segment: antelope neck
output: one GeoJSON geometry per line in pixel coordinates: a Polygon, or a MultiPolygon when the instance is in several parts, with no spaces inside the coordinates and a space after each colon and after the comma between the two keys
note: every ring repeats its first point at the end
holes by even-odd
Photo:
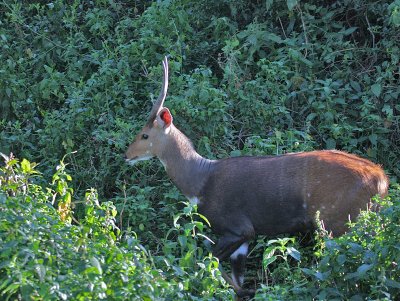
{"type": "Polygon", "coordinates": [[[207,159],[198,154],[194,148],[191,142],[185,135],[172,125],[170,130],[163,153],[158,156],[165,168],[168,175],[175,184],[187,198],[199,197],[199,195],[211,172],[215,161],[207,159]]]}

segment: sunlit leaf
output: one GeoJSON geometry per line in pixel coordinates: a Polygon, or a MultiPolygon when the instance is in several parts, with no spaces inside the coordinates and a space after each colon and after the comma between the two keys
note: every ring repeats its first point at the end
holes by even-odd
{"type": "Polygon", "coordinates": [[[300,252],[296,249],[292,247],[288,247],[287,250],[288,254],[295,259],[295,260],[300,261],[301,257],[301,256],[300,252]]]}
{"type": "Polygon", "coordinates": [[[99,274],[102,274],[103,272],[100,262],[96,257],[92,257],[91,256],[90,261],[93,266],[94,267],[95,267],[99,274]]]}

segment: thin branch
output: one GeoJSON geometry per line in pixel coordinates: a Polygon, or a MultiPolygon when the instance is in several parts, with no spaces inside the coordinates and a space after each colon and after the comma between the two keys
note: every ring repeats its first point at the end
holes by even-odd
{"type": "Polygon", "coordinates": [[[123,223],[123,213],[126,205],[127,199],[126,191],[125,186],[126,188],[126,183],[124,180],[123,191],[124,197],[124,201],[121,209],[119,218],[120,220],[120,229],[122,229],[123,223]]]}
{"type": "MultiPolygon", "coordinates": [[[[303,16],[303,14],[299,4],[295,6],[296,7],[300,14],[302,24],[304,35],[305,41],[305,45],[308,46],[309,42],[308,43],[307,29],[303,16]]],[[[305,49],[305,58],[307,57],[308,53],[308,51],[306,47],[305,49]]]]}
{"type": "Polygon", "coordinates": [[[287,39],[287,36],[284,29],[282,22],[280,17],[278,17],[279,22],[284,36],[285,36],[285,39],[287,39]]]}
{"type": "Polygon", "coordinates": [[[374,35],[372,28],[371,30],[371,26],[368,18],[367,11],[365,11],[365,17],[368,27],[368,31],[371,33],[372,37],[372,45],[374,49],[375,47],[375,33],[374,35]]]}

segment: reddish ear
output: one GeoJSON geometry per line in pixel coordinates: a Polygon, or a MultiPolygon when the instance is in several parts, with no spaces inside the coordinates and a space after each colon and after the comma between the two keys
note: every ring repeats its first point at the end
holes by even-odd
{"type": "Polygon", "coordinates": [[[169,127],[171,124],[173,120],[173,118],[168,108],[164,108],[160,111],[159,115],[164,124],[164,127],[169,127]]]}

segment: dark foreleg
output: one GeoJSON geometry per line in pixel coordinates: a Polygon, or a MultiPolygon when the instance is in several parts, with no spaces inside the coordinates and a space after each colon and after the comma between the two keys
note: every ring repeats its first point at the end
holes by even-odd
{"type": "Polygon", "coordinates": [[[232,273],[232,279],[236,286],[240,288],[240,289],[236,291],[237,296],[237,300],[241,300],[242,297],[252,297],[256,294],[254,290],[241,289],[244,283],[244,276],[246,267],[246,263],[248,252],[248,246],[249,246],[247,242],[245,242],[230,256],[232,273]]]}
{"type": "Polygon", "coordinates": [[[247,242],[245,242],[236,250],[232,254],[230,257],[232,273],[232,278],[236,285],[240,287],[242,287],[244,280],[245,267],[248,251],[248,246],[249,246],[247,242]]]}
{"type": "Polygon", "coordinates": [[[244,279],[245,265],[248,252],[248,241],[254,238],[255,234],[251,223],[245,221],[245,219],[242,219],[239,227],[232,226],[218,241],[212,253],[222,261],[230,257],[232,270],[232,279],[228,276],[224,270],[220,268],[223,278],[231,285],[232,285],[238,297],[242,297],[252,295],[254,295],[254,292],[242,289],[241,286],[243,285],[244,279]]]}

